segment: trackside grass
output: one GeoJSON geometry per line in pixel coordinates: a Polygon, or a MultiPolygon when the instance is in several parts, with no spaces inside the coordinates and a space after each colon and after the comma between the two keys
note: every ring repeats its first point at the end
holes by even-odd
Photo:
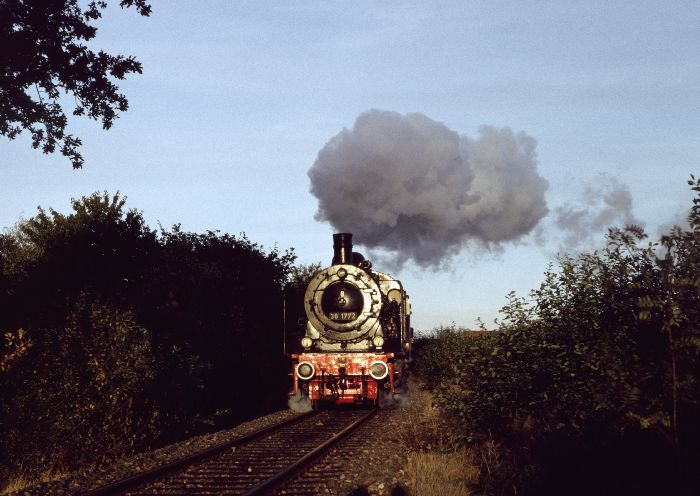
{"type": "Polygon", "coordinates": [[[402,407],[402,413],[406,427],[400,434],[401,443],[410,451],[404,470],[412,496],[459,496],[472,494],[472,489],[479,481],[481,470],[475,462],[475,456],[472,450],[465,448],[456,449],[453,433],[433,403],[432,395],[420,387],[417,381],[411,380],[408,394],[402,407]]]}

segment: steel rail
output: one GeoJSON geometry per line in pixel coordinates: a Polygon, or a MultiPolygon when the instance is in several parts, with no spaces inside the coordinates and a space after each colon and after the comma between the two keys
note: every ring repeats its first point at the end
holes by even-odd
{"type": "Polygon", "coordinates": [[[351,424],[293,463],[260,484],[241,494],[241,496],[261,496],[269,493],[286,482],[324,454],[331,448],[357,429],[377,413],[378,409],[373,407],[368,413],[351,424]]]}
{"type": "Polygon", "coordinates": [[[195,463],[223,452],[232,447],[241,445],[292,424],[318,414],[318,411],[311,411],[298,416],[216,445],[168,463],[144,471],[83,493],[82,496],[111,496],[121,494],[134,487],[150,482],[171,472],[175,472],[195,463]]]}

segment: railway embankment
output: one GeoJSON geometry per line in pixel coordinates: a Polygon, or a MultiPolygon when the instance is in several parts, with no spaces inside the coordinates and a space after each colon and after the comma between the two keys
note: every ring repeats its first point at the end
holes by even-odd
{"type": "MultiPolygon", "coordinates": [[[[479,471],[472,462],[471,454],[450,445],[449,427],[433,406],[430,395],[414,384],[408,392],[395,401],[386,401],[376,415],[297,476],[292,478],[273,493],[282,495],[309,494],[350,495],[469,494],[470,481],[475,481],[479,471]]],[[[23,488],[11,494],[33,496],[46,495],[53,496],[78,495],[155,468],[301,415],[290,410],[283,410],[241,424],[234,428],[196,437],[155,450],[126,458],[98,468],[88,466],[55,480],[23,488]]],[[[297,449],[292,443],[287,449],[297,449]]]]}
{"type": "Polygon", "coordinates": [[[158,449],[137,454],[100,467],[86,466],[67,474],[55,480],[21,488],[8,494],[32,496],[59,496],[81,494],[88,491],[163,465],[170,463],[187,456],[294,417],[300,414],[289,410],[283,410],[240,424],[233,428],[190,438],[158,449]]]}

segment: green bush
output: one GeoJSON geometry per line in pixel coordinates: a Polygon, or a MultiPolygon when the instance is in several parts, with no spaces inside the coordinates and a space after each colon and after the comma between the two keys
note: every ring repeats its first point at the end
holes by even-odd
{"type": "MultiPolygon", "coordinates": [[[[540,494],[551,492],[585,493],[609,476],[624,487],[608,486],[607,494],[631,493],[634,488],[646,493],[696,485],[691,468],[698,462],[696,447],[700,437],[695,421],[700,413],[698,381],[700,346],[700,181],[689,182],[697,194],[689,218],[689,229],[674,228],[660,243],[643,245],[645,234],[638,226],[610,230],[606,247],[602,251],[560,258],[558,269],[548,268],[542,285],[525,299],[510,295],[497,331],[476,333],[453,328],[436,329],[434,340],[419,350],[417,369],[434,392],[442,408],[457,420],[464,442],[495,438],[512,452],[521,473],[540,473],[527,480],[519,480],[520,490],[540,494]],[[556,486],[568,478],[570,487],[556,486]],[[609,459],[618,454],[623,460],[609,459]]],[[[510,479],[504,487],[514,485],[510,479]]]]}
{"type": "Polygon", "coordinates": [[[0,385],[5,394],[0,413],[0,430],[3,434],[2,449],[8,465],[24,467],[28,472],[47,467],[68,467],[122,455],[153,436],[157,411],[144,395],[144,390],[153,378],[155,365],[147,330],[138,325],[131,314],[83,294],[74,304],[63,326],[37,330],[29,349],[3,372],[0,385]]]}
{"type": "Polygon", "coordinates": [[[125,199],[104,193],[73,200],[70,214],[40,209],[35,217],[19,223],[15,230],[0,236],[0,367],[0,477],[22,472],[29,478],[52,469],[69,469],[86,461],[97,462],[233,424],[286,405],[288,364],[282,352],[283,290],[295,257],[292,252],[267,251],[245,238],[210,232],[199,234],[183,232],[178,226],[157,232],[148,227],[139,211],[125,209],[125,199]]]}

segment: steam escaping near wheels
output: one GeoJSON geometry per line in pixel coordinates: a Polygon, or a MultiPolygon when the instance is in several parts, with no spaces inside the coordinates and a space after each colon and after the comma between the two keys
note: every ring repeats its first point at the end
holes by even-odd
{"type": "Polygon", "coordinates": [[[289,397],[288,402],[288,408],[298,413],[304,413],[308,412],[312,410],[312,406],[311,402],[308,397],[301,394],[301,392],[299,392],[294,395],[289,397]]]}
{"type": "Polygon", "coordinates": [[[505,243],[514,241],[531,232],[548,211],[544,195],[549,184],[538,174],[534,139],[523,133],[515,133],[508,128],[481,127],[477,139],[462,135],[419,113],[404,115],[389,111],[371,110],[360,115],[351,130],[344,129],[323,147],[309,172],[311,191],[318,199],[317,220],[329,222],[338,232],[353,232],[366,248],[384,250],[393,255],[391,262],[398,268],[408,259],[422,267],[438,269],[464,248],[501,249],[505,243]]]}

